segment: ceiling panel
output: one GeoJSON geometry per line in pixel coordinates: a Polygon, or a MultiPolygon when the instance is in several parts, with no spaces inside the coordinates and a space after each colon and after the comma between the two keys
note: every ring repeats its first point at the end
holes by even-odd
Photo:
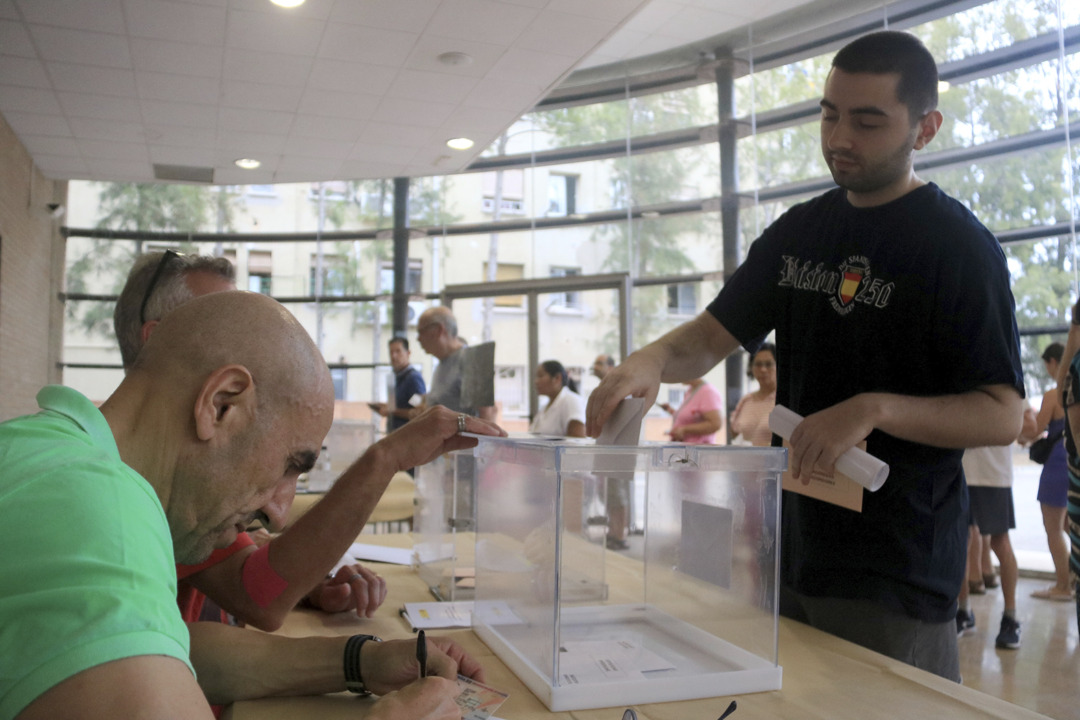
{"type": "Polygon", "coordinates": [[[46,174],[59,179],[154,180],[153,163],[203,167],[216,182],[233,184],[452,173],[462,168],[577,67],[618,61],[729,30],[731,24],[800,4],[806,0],[760,0],[752,5],[728,0],[311,0],[290,11],[263,0],[0,0],[0,111],[46,174]],[[449,151],[444,141],[462,134],[476,142],[471,151],[449,151]],[[232,163],[243,156],[264,162],[258,171],[241,171],[232,163]]]}

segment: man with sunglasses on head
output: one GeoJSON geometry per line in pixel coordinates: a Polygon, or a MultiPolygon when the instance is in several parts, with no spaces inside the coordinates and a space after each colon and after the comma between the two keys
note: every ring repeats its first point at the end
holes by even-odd
{"type": "Polygon", "coordinates": [[[1080,632],[1080,300],[1072,307],[1071,322],[1062,362],[1059,370],[1058,385],[1063,394],[1062,401],[1065,411],[1065,445],[1067,453],[1069,482],[1067,496],[1067,506],[1068,532],[1071,548],[1069,563],[1070,574],[1076,594],[1077,627],[1080,632]]]}
{"type": "MultiPolygon", "coordinates": [[[[259,547],[249,533],[241,533],[230,547],[216,551],[204,562],[197,565],[176,565],[180,581],[178,601],[185,621],[192,622],[210,617],[222,620],[221,611],[211,605],[203,613],[206,598],[244,623],[269,631],[279,628],[289,610],[301,601],[328,612],[353,611],[360,617],[371,617],[387,596],[385,581],[371,570],[358,564],[344,565],[331,578],[326,575],[356,537],[362,525],[346,505],[319,503],[312,508],[313,516],[259,547]],[[324,556],[329,535],[333,540],[329,546],[340,549],[336,556],[325,563],[308,562],[308,558],[324,556]],[[276,574],[285,580],[288,587],[279,594],[273,593],[276,574]],[[261,571],[273,565],[275,573],[261,571]]],[[[236,289],[234,268],[226,258],[179,254],[171,250],[142,254],[134,263],[114,310],[114,326],[126,372],[134,363],[140,351],[161,319],[175,308],[198,296],[236,289]]],[[[347,478],[347,483],[358,484],[359,478],[347,478]]]]}
{"type": "MultiPolygon", "coordinates": [[[[334,396],[329,368],[305,329],[279,302],[253,292],[217,292],[187,301],[164,317],[115,391],[98,407],[70,387],[50,386],[37,394],[41,412],[0,424],[0,612],[0,718],[25,720],[143,718],[211,718],[208,701],[227,702],[255,697],[345,692],[381,695],[364,716],[381,720],[446,720],[459,717],[457,674],[483,681],[483,669],[452,640],[427,638],[426,678],[420,674],[415,639],[381,641],[373,636],[291,638],[207,622],[184,625],[176,606],[175,562],[200,563],[216,548],[227,547],[253,519],[262,518],[274,530],[285,523],[299,474],[313,467],[333,418],[334,396]]],[[[494,425],[438,408],[412,421],[416,434],[396,433],[369,448],[350,468],[352,476],[369,478],[369,488],[359,488],[350,508],[361,524],[392,473],[476,443],[461,432],[502,434],[494,425]]],[[[274,555],[259,572],[278,579],[263,599],[288,589],[276,570],[291,559],[274,555]]],[[[310,562],[321,563],[338,551],[315,546],[310,562]]]]}
{"type": "Polygon", "coordinates": [[[814,470],[831,475],[838,456],[865,440],[868,452],[890,464],[889,480],[876,493],[863,492],[861,514],[789,491],[784,493],[781,530],[780,613],[948,679],[960,680],[956,631],[957,593],[964,576],[967,541],[967,496],[961,462],[963,448],[1012,443],[1020,430],[1023,387],[1014,305],[1005,258],[997,240],[963,205],[914,173],[914,154],[932,142],[944,119],[937,109],[937,66],[931,54],[914,35],[884,30],[855,39],[834,56],[821,99],[821,151],[838,187],[790,209],[761,235],[706,312],[630,356],[590,395],[586,432],[595,437],[624,396],[640,396],[651,406],[661,382],[674,383],[701,376],[742,345],[752,351],[775,329],[777,350],[777,402],[805,417],[790,436],[789,466],[796,479],[808,484],[814,470]]]}

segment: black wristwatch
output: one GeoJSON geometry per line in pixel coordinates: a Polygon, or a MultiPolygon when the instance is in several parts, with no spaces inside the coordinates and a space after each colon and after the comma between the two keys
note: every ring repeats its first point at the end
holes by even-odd
{"type": "Polygon", "coordinates": [[[1078,303],[1072,307],[1072,311],[1071,322],[1072,325],[1080,325],[1080,318],[1077,313],[1080,306],[1080,300],[1078,303]]]}
{"type": "Polygon", "coordinates": [[[344,651],[344,672],[347,690],[362,696],[372,695],[370,691],[366,686],[362,677],[361,666],[361,648],[368,641],[382,642],[381,638],[373,635],[359,634],[350,637],[346,643],[344,651]]]}

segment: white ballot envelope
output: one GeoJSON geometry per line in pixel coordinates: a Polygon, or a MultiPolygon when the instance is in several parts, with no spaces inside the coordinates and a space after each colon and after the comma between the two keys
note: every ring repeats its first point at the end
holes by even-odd
{"type": "Polygon", "coordinates": [[[596,441],[596,445],[624,445],[635,446],[639,445],[642,420],[644,413],[644,399],[630,397],[622,400],[608,420],[596,441]]]}

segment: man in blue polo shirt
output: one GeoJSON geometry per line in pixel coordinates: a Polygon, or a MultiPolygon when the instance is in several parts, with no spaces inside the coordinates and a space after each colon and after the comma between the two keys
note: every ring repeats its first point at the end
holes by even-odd
{"type": "Polygon", "coordinates": [[[394,404],[382,403],[373,404],[381,416],[388,417],[387,432],[393,432],[407,423],[414,406],[413,398],[417,397],[416,405],[421,404],[423,396],[427,391],[422,375],[410,362],[411,356],[408,339],[403,337],[393,337],[388,343],[391,365],[395,375],[394,404]]]}

